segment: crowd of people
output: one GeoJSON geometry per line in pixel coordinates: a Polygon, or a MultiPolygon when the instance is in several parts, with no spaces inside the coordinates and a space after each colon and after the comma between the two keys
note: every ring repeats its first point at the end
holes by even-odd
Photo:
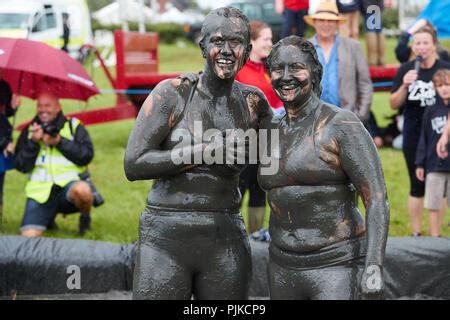
{"type": "MultiPolygon", "coordinates": [[[[446,140],[441,139],[441,144],[437,146],[447,119],[445,100],[446,79],[444,70],[448,69],[449,54],[445,48],[439,45],[436,31],[431,22],[421,18],[407,30],[401,33],[395,51],[396,57],[401,64],[393,83],[390,104],[393,109],[399,110],[397,114],[392,116],[393,122],[388,128],[379,128],[371,110],[373,89],[368,66],[381,66],[385,64],[385,42],[382,23],[373,22],[374,6],[383,12],[383,1],[351,0],[322,1],[317,8],[315,14],[307,16],[309,1],[276,0],[277,12],[284,15],[284,28],[292,31],[294,26],[297,35],[304,36],[305,25],[295,26],[291,12],[297,10],[297,16],[301,16],[306,24],[312,25],[316,33],[310,40],[314,45],[323,68],[321,100],[345,109],[351,110],[357,115],[371,135],[376,146],[391,145],[402,149],[406,162],[410,179],[410,196],[408,200],[408,212],[413,236],[422,236],[422,222],[424,206],[430,213],[430,235],[439,237],[446,210],[445,202],[447,179],[444,173],[450,171],[446,163],[446,140]],[[363,54],[359,42],[359,22],[362,15],[367,49],[367,60],[363,54]],[[441,176],[438,181],[432,180],[435,175],[441,176]],[[425,188],[425,175],[430,181],[425,188]],[[437,90],[436,84],[445,89],[437,90]],[[441,186],[435,191],[435,184],[441,186]],[[408,44],[412,37],[412,45],[408,44]],[[441,153],[435,148],[441,148],[441,153]]],[[[283,32],[281,38],[287,35],[283,32]]]]}
{"type": "MultiPolygon", "coordinates": [[[[419,237],[422,233],[421,229],[424,206],[424,195],[426,200],[426,206],[430,210],[430,225],[431,235],[440,236],[440,228],[446,208],[441,200],[439,204],[430,204],[431,187],[425,188],[424,175],[421,169],[444,172],[448,170],[443,166],[436,166],[436,145],[428,147],[435,153],[425,151],[427,143],[431,143],[429,130],[435,130],[437,134],[441,134],[442,128],[447,121],[447,117],[437,119],[429,114],[428,110],[432,110],[437,106],[442,104],[442,98],[436,94],[433,78],[441,69],[450,69],[450,64],[438,56],[438,39],[435,29],[427,24],[416,29],[412,36],[411,59],[401,64],[394,81],[391,92],[390,104],[393,109],[401,109],[404,117],[402,150],[405,158],[410,180],[410,190],[408,202],[408,210],[413,235],[419,237]],[[424,113],[428,114],[424,120],[424,113]]],[[[442,189],[441,199],[446,193],[442,189]]]]}
{"type": "MultiPolygon", "coordinates": [[[[42,92],[37,99],[37,115],[21,134],[15,147],[12,141],[12,128],[8,118],[14,114],[20,104],[19,98],[13,94],[7,82],[0,80],[0,204],[0,217],[3,210],[3,187],[6,171],[14,167],[21,172],[29,174],[29,180],[25,188],[27,198],[26,207],[20,230],[21,235],[33,237],[42,235],[45,230],[56,228],[55,218],[58,213],[80,212],[79,232],[82,236],[90,227],[90,212],[94,202],[92,188],[82,177],[94,155],[93,146],[86,129],[78,120],[65,118],[58,97],[50,92],[42,92]]],[[[401,34],[394,53],[401,64],[393,83],[390,104],[403,118],[401,147],[406,161],[410,183],[410,195],[408,201],[408,211],[413,236],[420,236],[424,207],[430,211],[430,235],[439,236],[446,208],[445,202],[447,179],[446,173],[450,171],[442,135],[446,130],[449,76],[446,70],[450,68],[448,52],[438,43],[436,30],[429,21],[419,20],[409,29],[401,34]]],[[[382,24],[372,23],[370,7],[375,5],[383,11],[383,1],[353,0],[321,1],[314,14],[308,14],[309,0],[275,0],[276,12],[284,16],[284,24],[280,36],[281,40],[293,34],[303,37],[308,25],[312,27],[315,33],[309,40],[316,50],[318,59],[323,68],[320,99],[325,102],[354,113],[367,129],[377,148],[393,142],[386,142],[372,112],[373,88],[368,66],[380,66],[385,64],[385,50],[382,24]],[[368,55],[366,59],[359,43],[359,26],[362,17],[368,55]]],[[[282,102],[272,86],[271,77],[266,61],[272,49],[272,30],[265,22],[255,20],[250,22],[251,49],[246,62],[236,76],[237,81],[259,88],[267,99],[275,116],[284,117],[286,112],[282,102]]],[[[242,196],[249,190],[247,232],[257,239],[266,240],[270,238],[265,228],[266,204],[266,194],[260,186],[257,179],[258,165],[250,165],[241,173],[239,188],[242,196]]]]}

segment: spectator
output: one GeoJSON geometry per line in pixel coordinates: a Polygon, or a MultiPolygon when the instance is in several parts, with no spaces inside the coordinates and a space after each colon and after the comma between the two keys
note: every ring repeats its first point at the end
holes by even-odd
{"type": "Polygon", "coordinates": [[[0,70],[0,231],[2,231],[3,213],[3,189],[6,169],[7,170],[12,168],[12,155],[13,151],[12,136],[12,131],[13,129],[7,118],[14,115],[20,103],[19,99],[13,94],[10,86],[6,81],[2,79],[1,68],[0,70]]]}
{"type": "Polygon", "coordinates": [[[339,37],[349,37],[358,40],[359,36],[359,11],[360,9],[359,0],[336,0],[336,2],[340,16],[344,18],[344,22],[339,25],[339,37]]]}
{"type": "Polygon", "coordinates": [[[415,172],[416,167],[415,163],[416,159],[417,147],[421,132],[421,126],[423,114],[427,108],[436,104],[436,96],[432,81],[432,77],[439,68],[450,68],[450,63],[439,60],[437,53],[437,36],[435,30],[428,26],[424,26],[416,31],[413,36],[412,50],[414,55],[419,55],[423,58],[418,74],[415,70],[415,61],[406,62],[401,65],[394,80],[390,100],[390,104],[393,109],[403,108],[404,112],[403,137],[402,147],[408,170],[410,181],[410,195],[408,201],[408,210],[413,236],[421,236],[421,227],[423,212],[423,199],[425,192],[425,186],[424,182],[417,179],[415,172]]]}
{"type": "Polygon", "coordinates": [[[364,20],[365,35],[368,57],[368,64],[371,66],[380,66],[385,64],[385,37],[383,33],[382,22],[382,17],[381,15],[384,8],[384,0],[360,0],[360,7],[364,20]]]}
{"type": "MultiPolygon", "coordinates": [[[[272,32],[269,26],[265,22],[255,20],[250,22],[250,32],[252,48],[248,59],[246,63],[237,75],[236,80],[242,83],[254,86],[262,90],[270,104],[275,111],[284,111],[283,105],[281,101],[274,92],[271,85],[271,81],[264,64],[264,61],[268,56],[272,47],[272,32]]],[[[248,218],[247,230],[251,234],[260,230],[263,226],[266,202],[266,194],[260,187],[257,180],[257,164],[251,164],[241,173],[239,187],[242,197],[248,189],[249,193],[248,218]]]]}
{"type": "Polygon", "coordinates": [[[142,107],[130,136],[125,154],[124,169],[129,181],[155,179],[147,200],[147,205],[140,221],[133,280],[133,299],[191,299],[192,295],[199,299],[244,299],[248,297],[247,291],[251,273],[251,258],[249,244],[240,210],[241,196],[238,190],[239,176],[245,165],[236,163],[239,157],[235,143],[242,145],[243,140],[235,135],[236,131],[267,128],[272,118],[272,111],[263,93],[256,88],[234,80],[251,52],[249,22],[239,9],[228,7],[212,10],[203,21],[200,45],[205,62],[203,73],[193,82],[180,79],[163,81],[151,93],[142,107]],[[217,129],[216,134],[232,138],[206,140],[208,136],[196,133],[193,140],[189,139],[198,123],[206,130],[217,129]],[[188,137],[189,143],[181,147],[184,159],[176,159],[180,151],[180,133],[188,137]],[[203,162],[203,154],[219,150],[216,155],[222,159],[203,162]]]}
{"type": "Polygon", "coordinates": [[[267,61],[275,91],[284,103],[287,115],[277,126],[280,130],[279,145],[274,148],[280,150],[279,171],[272,175],[262,175],[258,177],[262,187],[268,192],[271,206],[269,259],[268,266],[268,286],[271,299],[304,299],[341,300],[361,298],[366,299],[380,299],[383,291],[383,263],[389,220],[389,208],[383,174],[378,153],[369,135],[355,114],[319,100],[322,68],[313,45],[301,37],[292,36],[279,41],[274,47],[267,61]],[[361,217],[356,201],[358,191],[361,195],[366,209],[366,221],[361,217]],[[378,285],[370,286],[371,278],[375,273],[378,285]]]}
{"type": "Polygon", "coordinates": [[[88,183],[80,180],[79,174],[86,172],[86,167],[91,161],[94,154],[92,142],[86,129],[76,118],[68,119],[63,115],[58,98],[51,93],[46,92],[39,95],[37,101],[37,114],[30,125],[24,129],[19,138],[16,149],[15,162],[16,167],[19,171],[30,174],[29,180],[26,186],[25,191],[27,198],[25,212],[20,230],[23,236],[32,237],[40,236],[52,224],[57,213],[71,213],[80,212],[79,227],[79,234],[83,235],[90,227],[91,218],[90,213],[93,200],[92,192],[88,183]]]}
{"type": "MultiPolygon", "coordinates": [[[[425,19],[420,19],[407,31],[403,31],[400,36],[398,43],[395,49],[396,58],[401,63],[409,61],[414,60],[415,56],[411,48],[408,44],[410,37],[419,29],[425,26],[427,26],[433,29],[435,33],[437,33],[434,27],[431,22],[425,19]]],[[[437,43],[437,53],[440,59],[446,61],[450,61],[449,53],[446,49],[437,43]]]]}
{"type": "Polygon", "coordinates": [[[61,49],[62,50],[66,52],[68,52],[68,45],[70,37],[70,30],[69,23],[68,18],[69,20],[69,14],[67,13],[62,13],[63,31],[62,40],[63,38],[63,45],[61,49]]]}
{"type": "MultiPolygon", "coordinates": [[[[338,25],[345,19],[339,16],[337,5],[333,2],[321,2],[319,5],[315,14],[305,17],[305,21],[316,29],[316,35],[310,40],[314,45],[323,68],[322,87],[322,91],[321,100],[339,107],[353,111],[365,125],[368,129],[372,128],[369,122],[373,90],[368,68],[363,52],[359,44],[355,39],[339,37],[336,33],[338,25]]],[[[378,146],[382,140],[377,135],[376,131],[371,130],[371,134],[378,146]]]]}
{"type": "MultiPolygon", "coordinates": [[[[446,125],[438,142],[436,148],[436,152],[440,159],[446,159],[448,156],[448,147],[450,132],[450,122],[448,121],[447,121],[446,125]]],[[[450,117],[450,111],[448,117],[449,119],[450,117]]]]}
{"type": "Polygon", "coordinates": [[[450,190],[450,158],[443,160],[439,158],[436,152],[437,143],[447,122],[447,117],[449,109],[450,89],[450,70],[446,69],[439,69],[433,77],[433,83],[438,95],[436,104],[427,108],[426,109],[423,116],[422,129],[417,149],[416,162],[416,175],[419,181],[425,181],[425,196],[424,207],[429,210],[429,224],[431,236],[439,237],[445,211],[441,210],[442,206],[442,200],[445,198],[446,190],[450,190]]]}
{"type": "Polygon", "coordinates": [[[309,4],[309,0],[275,0],[275,9],[278,14],[283,16],[284,20],[283,21],[282,30],[280,36],[281,39],[290,35],[293,27],[296,27],[296,35],[303,37],[307,26],[304,21],[304,16],[308,14],[309,4]]]}
{"type": "Polygon", "coordinates": [[[251,85],[256,87],[263,91],[274,111],[284,109],[282,103],[273,90],[271,83],[270,77],[265,67],[264,61],[269,54],[273,44],[272,41],[272,32],[269,25],[261,21],[255,20],[250,22],[252,51],[250,53],[249,58],[238,74],[236,80],[242,83],[251,85]]]}

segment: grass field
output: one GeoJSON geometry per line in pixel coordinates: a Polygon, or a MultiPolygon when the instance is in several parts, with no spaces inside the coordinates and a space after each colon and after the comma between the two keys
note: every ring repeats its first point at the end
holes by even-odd
{"type": "MultiPolygon", "coordinates": [[[[87,127],[95,144],[95,157],[93,162],[89,167],[94,181],[106,201],[104,205],[93,210],[93,229],[85,235],[83,239],[91,239],[115,242],[131,242],[137,239],[138,218],[145,205],[146,197],[151,185],[151,181],[128,182],[124,176],[123,167],[123,159],[129,133],[133,125],[133,120],[126,120],[87,127]]],[[[391,211],[391,217],[389,235],[394,236],[406,236],[410,234],[406,206],[409,184],[404,160],[401,151],[383,147],[380,151],[387,187],[391,211]]],[[[17,234],[22,217],[25,203],[24,188],[27,179],[26,175],[13,171],[8,171],[6,178],[4,201],[4,225],[6,234],[17,234]]],[[[202,70],[203,61],[199,49],[191,44],[183,42],[180,46],[160,44],[160,72],[164,73],[202,70]]],[[[63,102],[63,107],[66,113],[79,110],[106,107],[114,105],[115,97],[111,93],[92,98],[87,104],[68,100],[63,102]]],[[[78,215],[69,215],[64,218],[60,214],[57,219],[59,230],[45,233],[48,237],[71,238],[77,237],[78,215]]],[[[389,93],[376,93],[374,99],[373,110],[380,125],[386,125],[385,117],[393,113],[388,105],[389,93]]],[[[32,117],[35,111],[34,102],[28,99],[22,99],[22,105],[17,116],[17,124],[32,117]]],[[[86,70],[92,74],[99,88],[106,89],[111,88],[101,70],[92,68],[88,66],[86,70]]],[[[387,63],[396,63],[393,51],[396,42],[392,39],[387,40],[387,63]]],[[[443,230],[443,235],[450,236],[449,219],[447,214],[443,230]]],[[[424,214],[423,229],[427,235],[427,215],[424,214]]],[[[245,217],[247,209],[242,209],[245,217]]],[[[448,42],[444,44],[450,47],[448,42]]]]}

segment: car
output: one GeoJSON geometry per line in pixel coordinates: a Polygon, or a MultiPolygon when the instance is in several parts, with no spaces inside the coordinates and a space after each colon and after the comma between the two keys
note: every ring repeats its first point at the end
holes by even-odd
{"type": "Polygon", "coordinates": [[[87,0],[24,0],[20,1],[0,1],[0,37],[17,38],[26,38],[31,40],[43,42],[53,47],[61,48],[63,44],[62,34],[64,33],[63,20],[63,14],[69,14],[70,38],[68,49],[71,56],[81,61],[83,57],[80,54],[80,49],[83,44],[92,44],[93,40],[92,36],[91,23],[87,0]]]}
{"type": "MultiPolygon", "coordinates": [[[[228,6],[234,7],[239,9],[247,16],[249,20],[259,20],[265,22],[271,27],[273,35],[273,41],[274,43],[278,41],[282,26],[283,21],[283,17],[279,15],[275,12],[275,5],[274,0],[244,0],[238,1],[231,2],[228,6]]],[[[197,23],[193,24],[188,24],[184,25],[184,32],[187,38],[198,44],[201,39],[201,23],[197,23]]]]}

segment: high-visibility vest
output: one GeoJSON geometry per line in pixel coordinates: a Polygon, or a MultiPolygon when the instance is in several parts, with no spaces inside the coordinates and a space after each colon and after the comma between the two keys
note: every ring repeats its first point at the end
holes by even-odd
{"type": "MultiPolygon", "coordinates": [[[[55,147],[45,145],[41,140],[40,143],[40,150],[36,160],[35,165],[29,177],[29,180],[25,188],[26,196],[40,203],[44,203],[48,201],[54,184],[58,186],[63,187],[72,181],[80,180],[79,173],[86,171],[86,167],[78,166],[69,160],[55,147]]],[[[59,132],[61,137],[73,141],[74,137],[72,131],[75,132],[80,122],[77,118],[73,118],[66,121],[63,127],[59,132]]]]}

